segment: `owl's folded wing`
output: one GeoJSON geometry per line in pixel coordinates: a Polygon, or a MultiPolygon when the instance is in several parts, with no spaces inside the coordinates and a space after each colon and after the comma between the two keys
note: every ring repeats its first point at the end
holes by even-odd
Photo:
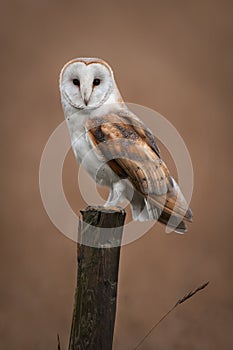
{"type": "Polygon", "coordinates": [[[160,157],[160,153],[153,134],[147,129],[143,123],[127,114],[125,115],[112,113],[99,118],[90,118],[86,125],[87,132],[91,142],[96,148],[96,152],[103,157],[110,167],[120,178],[128,178],[138,192],[169,215],[174,214],[191,221],[192,215],[178,186],[170,175],[168,170],[165,164],[160,157]]]}

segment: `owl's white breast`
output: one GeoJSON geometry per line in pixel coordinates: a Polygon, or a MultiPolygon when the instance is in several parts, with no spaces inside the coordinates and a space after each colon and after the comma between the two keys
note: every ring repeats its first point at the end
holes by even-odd
{"type": "Polygon", "coordinates": [[[99,185],[103,185],[105,186],[112,187],[112,184],[120,180],[119,178],[106,163],[105,159],[97,152],[90,139],[87,131],[85,127],[86,118],[80,118],[74,117],[67,119],[67,123],[69,130],[71,138],[72,146],[75,156],[78,162],[99,185]]]}

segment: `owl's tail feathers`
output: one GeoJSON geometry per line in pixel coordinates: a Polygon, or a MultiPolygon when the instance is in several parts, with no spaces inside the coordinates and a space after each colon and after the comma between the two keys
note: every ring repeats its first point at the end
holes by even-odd
{"type": "Polygon", "coordinates": [[[181,218],[178,217],[174,215],[170,215],[164,211],[161,214],[161,215],[158,220],[160,222],[166,225],[170,228],[174,229],[175,232],[182,234],[187,232],[187,227],[184,221],[181,221],[181,218]]]}
{"type": "MultiPolygon", "coordinates": [[[[148,201],[137,192],[135,190],[131,203],[132,212],[133,220],[142,222],[147,221],[158,221],[162,223],[173,230],[178,233],[183,233],[187,232],[187,227],[184,222],[180,217],[173,214],[169,214],[148,201]]],[[[186,215],[189,216],[191,212],[186,215]]]]}

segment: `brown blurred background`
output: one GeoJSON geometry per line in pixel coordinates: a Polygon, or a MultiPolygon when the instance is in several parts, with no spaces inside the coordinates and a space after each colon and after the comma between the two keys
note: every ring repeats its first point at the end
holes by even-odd
{"type": "MultiPolygon", "coordinates": [[[[163,226],[157,225],[138,241],[122,248],[118,305],[114,350],[128,350],[133,348],[145,333],[183,294],[206,280],[212,281],[208,288],[174,311],[152,334],[142,346],[141,350],[164,349],[229,349],[233,347],[232,324],[233,319],[232,298],[232,246],[233,240],[231,220],[232,210],[232,128],[233,36],[233,1],[125,0],[94,1],[54,0],[1,0],[1,98],[2,164],[1,178],[3,203],[1,213],[2,224],[0,260],[1,264],[0,313],[0,348],[6,350],[57,349],[56,336],[60,333],[62,349],[67,348],[70,329],[76,272],[76,245],[60,233],[49,220],[41,202],[38,181],[38,170],[41,153],[50,134],[63,119],[59,96],[58,81],[59,72],[65,62],[78,56],[96,56],[106,59],[114,69],[117,81],[125,100],[147,106],[158,111],[169,119],[183,136],[192,158],[195,177],[195,187],[191,205],[196,217],[187,235],[165,235],[163,226]]],[[[68,199],[77,212],[86,206],[77,189],[77,168],[72,152],[68,154],[64,170],[64,186],[68,199]]]]}

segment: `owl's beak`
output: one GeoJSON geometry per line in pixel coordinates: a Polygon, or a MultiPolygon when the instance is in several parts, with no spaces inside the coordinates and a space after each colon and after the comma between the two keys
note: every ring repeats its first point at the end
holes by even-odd
{"type": "Polygon", "coordinates": [[[81,86],[81,93],[82,99],[85,105],[87,106],[89,102],[92,91],[93,90],[85,87],[82,88],[81,86]]]}

